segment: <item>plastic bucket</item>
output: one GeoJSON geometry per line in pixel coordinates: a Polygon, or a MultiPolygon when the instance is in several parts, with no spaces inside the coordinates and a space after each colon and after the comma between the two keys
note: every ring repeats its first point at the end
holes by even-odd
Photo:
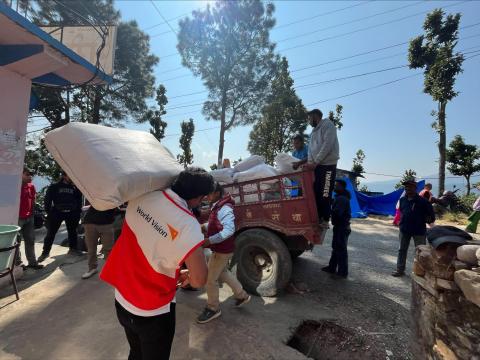
{"type": "MultiPolygon", "coordinates": [[[[0,249],[5,248],[11,247],[15,242],[20,227],[15,225],[0,225],[0,249]]],[[[0,271],[4,270],[4,269],[8,268],[13,260],[14,250],[9,251],[0,252],[0,271]]]]}

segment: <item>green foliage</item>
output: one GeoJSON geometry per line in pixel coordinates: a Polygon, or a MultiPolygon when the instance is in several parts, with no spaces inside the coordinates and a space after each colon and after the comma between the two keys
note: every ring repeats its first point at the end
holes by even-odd
{"type": "Polygon", "coordinates": [[[464,213],[467,214],[471,213],[473,210],[473,205],[475,201],[478,196],[477,194],[473,194],[469,193],[470,194],[466,194],[459,197],[459,204],[460,204],[459,208],[464,210],[464,213]]]}
{"type": "Polygon", "coordinates": [[[193,163],[193,154],[191,150],[191,145],[195,129],[193,118],[188,121],[182,121],[181,126],[182,134],[180,138],[180,147],[183,152],[182,154],[177,155],[178,161],[186,168],[193,163]]]}
{"type": "Polygon", "coordinates": [[[453,175],[466,177],[467,185],[467,195],[470,194],[471,185],[470,183],[470,179],[473,174],[480,171],[480,151],[476,145],[465,144],[465,143],[461,135],[456,135],[453,140],[452,140],[446,153],[446,160],[448,164],[447,168],[453,175]]]}
{"type": "MultiPolygon", "coordinates": [[[[358,175],[362,175],[365,171],[363,165],[363,163],[365,159],[365,153],[360,148],[356,153],[355,159],[354,157],[352,166],[351,171],[357,174],[358,175]]],[[[359,181],[357,177],[355,184],[357,188],[358,188],[360,184],[360,179],[359,181]]]]}
{"type": "Polygon", "coordinates": [[[368,186],[364,184],[359,188],[359,192],[361,192],[365,193],[369,192],[368,186]]]}
{"type": "Polygon", "coordinates": [[[216,163],[211,165],[210,164],[210,169],[213,170],[217,170],[218,169],[218,165],[216,163]]]}
{"type": "Polygon", "coordinates": [[[416,180],[417,172],[411,169],[407,169],[409,170],[405,170],[405,172],[401,180],[395,185],[395,189],[398,189],[403,188],[403,182],[407,181],[408,180],[416,180]]]}
{"type": "Polygon", "coordinates": [[[336,127],[337,127],[340,131],[343,126],[342,120],[343,114],[343,106],[339,104],[337,104],[336,107],[335,112],[331,111],[329,111],[328,119],[333,122],[336,127]]]}
{"type": "Polygon", "coordinates": [[[430,95],[438,104],[438,111],[432,113],[436,118],[432,126],[439,135],[438,147],[439,151],[439,193],[443,193],[445,186],[446,142],[446,104],[458,94],[454,88],[457,75],[462,72],[462,65],[464,58],[462,54],[454,51],[457,44],[460,19],[460,14],[445,14],[442,9],[436,9],[427,15],[423,28],[425,33],[415,38],[410,41],[408,57],[410,69],[424,68],[424,92],[430,95]]]}
{"type": "Polygon", "coordinates": [[[259,119],[269,84],[275,69],[276,58],[273,52],[274,45],[269,39],[269,32],[275,24],[273,17],[274,6],[270,4],[264,6],[260,0],[247,0],[243,1],[219,1],[203,10],[194,11],[191,17],[181,20],[177,48],[182,58],[182,64],[191,70],[195,76],[200,76],[209,93],[208,100],[204,103],[203,112],[207,119],[221,121],[218,159],[218,165],[222,165],[225,132],[237,126],[255,123],[259,119]]]}
{"type": "Polygon", "coordinates": [[[24,162],[25,166],[26,166],[34,171],[36,175],[43,176],[47,177],[51,182],[56,180],[60,177],[61,169],[50,154],[47,149],[44,143],[43,139],[38,138],[34,140],[28,140],[26,146],[25,157],[24,162]]]}
{"type": "Polygon", "coordinates": [[[153,135],[160,141],[164,138],[167,125],[167,123],[162,120],[162,116],[166,114],[165,106],[168,102],[166,95],[166,90],[164,86],[160,85],[156,92],[156,101],[158,105],[158,109],[153,108],[148,110],[144,115],[142,121],[147,121],[151,124],[150,133],[153,135]]]}
{"type": "Polygon", "coordinates": [[[295,134],[303,134],[307,126],[307,117],[306,110],[301,100],[297,95],[293,86],[294,82],[290,75],[288,67],[288,62],[284,56],[281,60],[276,74],[272,82],[270,93],[267,98],[265,107],[263,107],[261,119],[255,124],[250,134],[250,140],[248,144],[248,149],[250,153],[264,156],[267,163],[273,164],[275,156],[279,153],[292,151],[292,139],[295,134]]]}
{"type": "MultiPolygon", "coordinates": [[[[87,85],[68,91],[60,89],[34,86],[33,90],[39,99],[39,105],[34,114],[43,116],[49,121],[51,130],[73,121],[77,121],[114,126],[122,126],[124,122],[133,119],[140,122],[149,121],[153,114],[147,114],[148,110],[145,100],[154,94],[154,82],[153,69],[158,60],[156,56],[150,53],[149,36],[140,30],[135,21],[123,22],[118,23],[121,15],[113,7],[113,0],[74,1],[66,3],[61,1],[39,0],[32,0],[27,2],[29,14],[37,25],[65,25],[118,24],[114,64],[113,82],[110,86],[87,85]]],[[[27,148],[27,160],[37,159],[39,175],[54,176],[52,160],[47,151],[41,148],[27,148]]],[[[158,135],[162,136],[163,124],[158,122],[158,135]]]]}

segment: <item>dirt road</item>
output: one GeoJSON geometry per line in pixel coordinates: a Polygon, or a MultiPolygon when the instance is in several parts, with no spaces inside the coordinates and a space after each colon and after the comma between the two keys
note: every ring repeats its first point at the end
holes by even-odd
{"type": "MultiPolygon", "coordinates": [[[[330,254],[330,233],[327,237],[325,245],[303,255],[295,261],[293,280],[298,288],[305,289],[304,293],[289,293],[277,298],[255,298],[245,309],[233,309],[231,293],[226,287],[221,290],[223,316],[209,324],[197,325],[194,320],[205,304],[205,294],[201,292],[179,292],[177,296],[177,331],[171,359],[306,359],[305,355],[286,345],[296,327],[305,320],[329,320],[354,332],[363,334],[356,355],[350,358],[363,358],[370,347],[374,347],[379,359],[411,359],[409,313],[410,277],[394,278],[389,275],[395,267],[397,245],[397,230],[385,219],[354,220],[349,244],[350,276],[348,280],[337,280],[320,270],[328,261],[330,254]]],[[[0,306],[9,304],[0,308],[0,359],[126,359],[128,352],[125,337],[116,319],[113,306],[113,290],[95,278],[81,281],[80,276],[86,268],[86,259],[72,259],[65,256],[66,249],[56,245],[56,255],[45,271],[28,275],[18,282],[22,290],[20,301],[15,302],[10,288],[0,289],[0,306]]],[[[408,257],[409,269],[413,255],[413,247],[408,257]]],[[[316,339],[317,346],[323,342],[316,339]]]]}

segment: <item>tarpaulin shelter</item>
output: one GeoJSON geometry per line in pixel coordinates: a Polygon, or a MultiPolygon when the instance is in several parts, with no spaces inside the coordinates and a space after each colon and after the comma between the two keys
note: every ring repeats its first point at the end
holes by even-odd
{"type": "MultiPolygon", "coordinates": [[[[369,196],[355,190],[350,179],[345,177],[341,179],[344,179],[347,185],[347,189],[351,195],[350,205],[351,207],[352,218],[364,218],[371,214],[388,216],[389,215],[393,216],[395,213],[396,205],[404,190],[400,189],[384,195],[376,196],[369,196]]],[[[417,192],[420,192],[424,188],[425,182],[424,180],[418,182],[417,187],[417,192]]]]}

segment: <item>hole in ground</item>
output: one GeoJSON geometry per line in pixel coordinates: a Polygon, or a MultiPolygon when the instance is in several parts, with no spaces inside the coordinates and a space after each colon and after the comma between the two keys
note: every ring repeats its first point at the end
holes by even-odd
{"type": "Polygon", "coordinates": [[[385,359],[385,350],[382,350],[375,340],[362,331],[346,328],[339,325],[332,321],[324,320],[326,321],[305,320],[296,328],[287,345],[299,351],[308,357],[317,360],[330,360],[373,359],[385,359]]]}

